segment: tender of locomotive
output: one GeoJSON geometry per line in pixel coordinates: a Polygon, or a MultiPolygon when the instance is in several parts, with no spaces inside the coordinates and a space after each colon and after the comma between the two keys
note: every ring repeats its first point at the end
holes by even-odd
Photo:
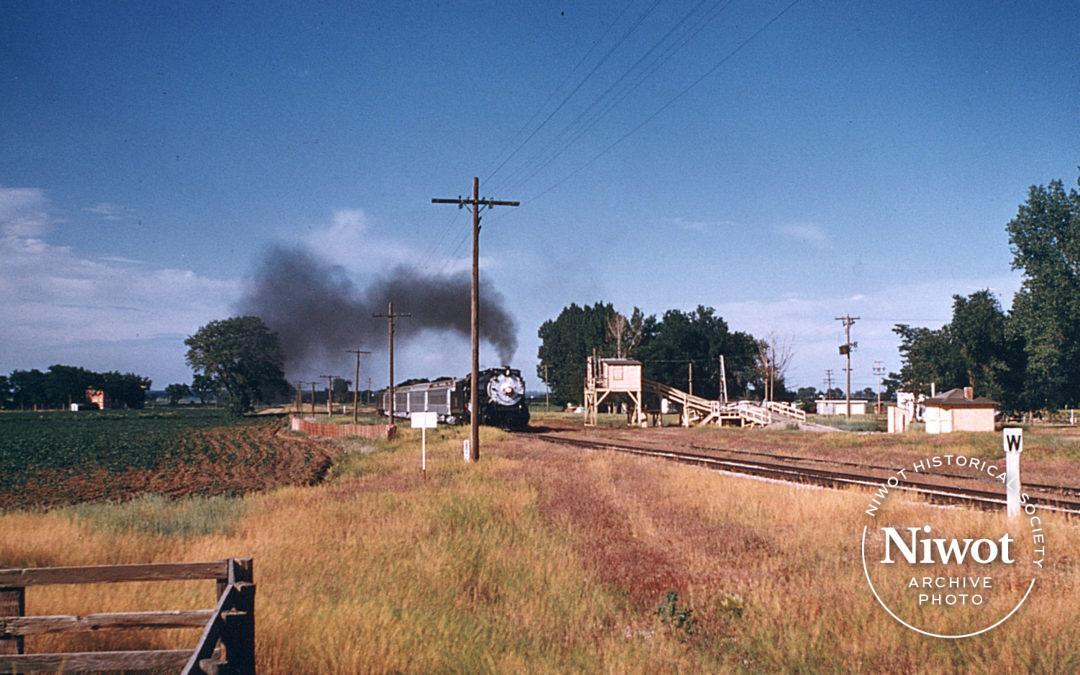
{"type": "MultiPolygon", "coordinates": [[[[395,387],[394,417],[408,417],[413,412],[436,412],[441,422],[452,424],[467,423],[469,418],[470,378],[467,374],[464,378],[449,378],[395,387]]],[[[525,398],[525,383],[519,370],[505,367],[482,370],[479,374],[479,390],[480,423],[507,429],[521,429],[528,426],[529,413],[525,398]]],[[[384,390],[380,400],[380,413],[386,415],[389,406],[388,393],[384,390]]]]}

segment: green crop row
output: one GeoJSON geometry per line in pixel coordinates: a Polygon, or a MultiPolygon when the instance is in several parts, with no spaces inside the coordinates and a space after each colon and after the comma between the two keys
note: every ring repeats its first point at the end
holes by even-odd
{"type": "Polygon", "coordinates": [[[246,446],[252,443],[245,428],[273,422],[258,418],[235,418],[213,410],[187,411],[131,411],[16,413],[0,413],[0,491],[12,491],[46,471],[66,475],[78,475],[102,469],[110,473],[134,469],[147,469],[175,463],[187,463],[204,454],[215,462],[220,451],[206,432],[226,426],[243,428],[242,434],[231,434],[246,446]]]}

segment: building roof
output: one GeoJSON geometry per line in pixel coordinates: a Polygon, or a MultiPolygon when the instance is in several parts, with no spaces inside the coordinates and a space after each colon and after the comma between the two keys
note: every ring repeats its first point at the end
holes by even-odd
{"type": "Polygon", "coordinates": [[[634,359],[618,358],[602,358],[601,363],[609,365],[642,365],[642,362],[634,359]]]}
{"type": "Polygon", "coordinates": [[[998,402],[982,397],[976,397],[972,399],[967,398],[962,388],[954,388],[932,398],[925,399],[924,405],[929,407],[952,408],[964,407],[973,408],[995,408],[999,406],[998,402]]]}

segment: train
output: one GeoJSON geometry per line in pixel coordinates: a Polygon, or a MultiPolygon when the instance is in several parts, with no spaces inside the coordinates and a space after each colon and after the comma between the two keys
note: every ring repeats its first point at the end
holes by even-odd
{"type": "MultiPolygon", "coordinates": [[[[470,375],[459,378],[443,378],[432,381],[394,387],[394,418],[408,418],[412,412],[436,412],[440,422],[448,424],[461,424],[469,422],[470,375]]],[[[480,424],[515,430],[528,428],[529,412],[525,397],[525,382],[519,370],[504,366],[480,370],[478,381],[480,385],[479,398],[480,424]]],[[[388,392],[384,389],[380,398],[380,414],[386,415],[389,408],[388,392]]]]}

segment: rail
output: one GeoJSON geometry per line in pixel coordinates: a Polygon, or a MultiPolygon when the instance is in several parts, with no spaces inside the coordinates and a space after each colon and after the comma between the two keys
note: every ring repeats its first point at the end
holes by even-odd
{"type": "Polygon", "coordinates": [[[50,671],[55,672],[176,669],[184,674],[255,673],[255,589],[252,560],[248,558],[204,562],[9,569],[0,569],[0,672],[50,671]],[[27,587],[46,585],[194,580],[217,581],[217,601],[215,607],[208,609],[101,613],[80,616],[70,615],[25,616],[25,596],[27,587]],[[45,653],[25,653],[24,637],[42,634],[140,628],[201,628],[203,632],[194,648],[178,649],[45,653]]]}
{"type": "MultiPolygon", "coordinates": [[[[591,450],[613,451],[683,463],[731,473],[834,488],[858,487],[877,489],[888,477],[865,472],[800,466],[776,457],[755,458],[745,457],[728,457],[645,446],[607,440],[585,439],[558,433],[549,433],[537,436],[540,441],[555,444],[563,444],[591,450]]],[[[999,509],[1005,506],[1006,498],[1003,493],[977,487],[932,484],[909,480],[891,488],[919,495],[933,503],[966,505],[987,509],[999,509]]],[[[1064,486],[1047,486],[1065,493],[1060,495],[1029,494],[1028,502],[1042,509],[1073,515],[1080,515],[1080,498],[1075,489],[1064,486]]],[[[734,452],[726,449],[709,448],[716,452],[734,452]]]]}

